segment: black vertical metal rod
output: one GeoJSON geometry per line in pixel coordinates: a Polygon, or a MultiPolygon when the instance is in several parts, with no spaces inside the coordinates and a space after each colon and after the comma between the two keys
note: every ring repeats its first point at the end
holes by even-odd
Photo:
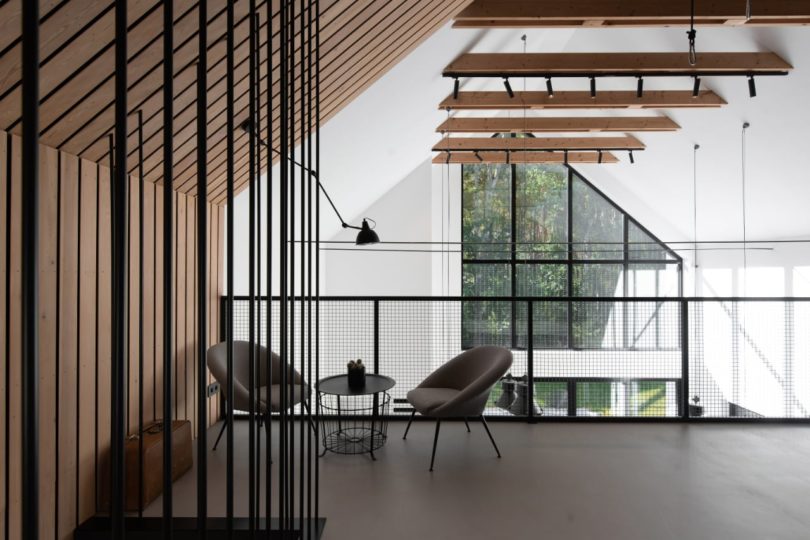
{"type": "MultiPolygon", "coordinates": [[[[301,300],[300,313],[300,366],[299,371],[302,375],[299,382],[299,393],[301,400],[299,431],[298,461],[299,465],[299,493],[298,500],[299,526],[298,530],[303,533],[305,482],[304,474],[306,469],[304,459],[305,430],[304,407],[305,403],[304,383],[303,376],[306,372],[304,368],[306,353],[305,317],[306,313],[306,244],[307,240],[305,227],[306,219],[306,184],[305,180],[306,171],[300,169],[300,208],[301,212],[299,217],[301,242],[300,247],[300,296],[301,300]]],[[[300,52],[300,88],[301,162],[307,165],[305,149],[306,141],[306,88],[305,79],[306,75],[305,42],[305,15],[306,9],[305,0],[300,0],[299,4],[300,52]]]]}
{"type": "Polygon", "coordinates": [[[22,108],[23,116],[22,163],[22,240],[21,282],[22,386],[22,529],[24,538],[35,540],[39,539],[39,436],[38,403],[39,353],[38,348],[38,280],[39,180],[39,2],[22,2],[22,108]]]}
{"type": "Polygon", "coordinates": [[[197,284],[198,291],[197,340],[198,409],[197,484],[197,531],[200,539],[205,540],[207,536],[207,435],[208,422],[207,407],[207,368],[206,364],[208,337],[208,289],[208,246],[207,242],[208,220],[207,151],[207,0],[198,0],[198,47],[196,112],[197,132],[197,284]]]}
{"type": "MultiPolygon", "coordinates": [[[[258,306],[257,329],[257,341],[260,342],[261,328],[261,304],[262,292],[261,269],[262,251],[261,218],[261,145],[256,143],[256,164],[255,173],[257,178],[256,185],[256,221],[257,233],[256,242],[257,292],[256,301],[258,306]]],[[[260,463],[261,453],[261,427],[259,422],[256,427],[256,449],[255,460],[256,464],[255,477],[255,511],[256,519],[260,521],[261,515],[260,501],[261,469],[260,463]]],[[[256,97],[252,121],[255,126],[255,136],[257,142],[261,134],[260,110],[261,102],[261,81],[259,75],[261,70],[257,69],[257,76],[255,77],[256,97]]],[[[258,11],[254,14],[255,31],[251,43],[258,67],[260,60],[260,18],[258,11]]],[[[266,350],[270,351],[270,345],[266,343],[266,350]]],[[[257,370],[262,369],[259,364],[257,370]]]]}
{"type": "Polygon", "coordinates": [[[681,329],[681,346],[682,368],[681,416],[684,420],[689,418],[689,394],[690,390],[689,381],[689,313],[688,315],[689,303],[687,300],[682,300],[680,305],[681,317],[680,321],[681,329]]]}
{"type": "Polygon", "coordinates": [[[139,307],[138,334],[139,351],[138,358],[139,385],[138,392],[138,444],[139,448],[138,469],[138,515],[139,519],[143,518],[143,511],[142,507],[143,495],[143,441],[142,432],[144,423],[143,412],[144,391],[143,384],[143,310],[144,300],[143,289],[144,229],[144,188],[143,149],[143,112],[138,110],[138,184],[139,210],[139,253],[138,296],[139,307]]]}
{"type": "MultiPolygon", "coordinates": [[[[310,380],[314,383],[319,380],[319,355],[320,351],[319,342],[320,304],[319,300],[320,294],[320,190],[317,190],[315,200],[315,337],[315,378],[310,380]]],[[[320,0],[315,0],[315,38],[314,79],[315,85],[314,98],[315,120],[315,139],[316,143],[315,154],[315,170],[320,171],[320,56],[320,36],[319,32],[320,0]]],[[[319,460],[317,456],[320,449],[319,444],[320,429],[318,416],[316,414],[315,427],[315,462],[314,517],[317,518],[319,514],[319,460]]]]}
{"type": "MultiPolygon", "coordinates": [[[[272,402],[272,390],[273,386],[272,373],[272,320],[272,272],[273,206],[272,155],[268,149],[266,170],[267,186],[267,202],[266,262],[266,288],[267,292],[266,309],[266,324],[267,350],[266,363],[268,402],[272,402]]],[[[272,145],[272,131],[273,127],[272,116],[273,106],[272,93],[272,76],[273,66],[272,35],[273,37],[272,23],[273,15],[271,2],[266,2],[267,32],[266,48],[267,52],[266,84],[267,134],[267,140],[272,145]]],[[[266,540],[270,539],[272,507],[272,457],[271,453],[272,445],[271,414],[268,414],[266,420],[266,432],[267,436],[265,460],[265,510],[266,520],[265,524],[266,540]]],[[[261,128],[257,123],[257,129],[261,128]]]]}
{"type": "Polygon", "coordinates": [[[234,381],[233,366],[233,322],[234,268],[233,261],[234,221],[233,217],[234,179],[234,38],[234,0],[227,0],[226,34],[227,38],[226,48],[227,52],[226,69],[227,73],[226,88],[226,97],[227,167],[226,178],[227,232],[226,272],[227,276],[226,345],[227,350],[226,413],[227,432],[226,497],[226,531],[229,540],[233,538],[234,526],[234,481],[233,477],[234,457],[233,410],[234,381]]]}
{"type": "Polygon", "coordinates": [[[173,127],[173,0],[164,0],[163,35],[163,139],[164,237],[163,241],[164,275],[163,321],[164,325],[163,392],[163,510],[162,530],[164,540],[170,540],[173,536],[172,520],[173,516],[172,469],[172,388],[173,340],[172,327],[173,305],[172,271],[173,265],[173,127]]]}
{"type": "MultiPolygon", "coordinates": [[[[288,506],[289,504],[288,528],[291,532],[294,523],[295,509],[295,475],[296,471],[295,454],[295,426],[293,409],[295,380],[293,374],[296,355],[295,337],[296,319],[296,251],[294,247],[296,240],[296,168],[290,168],[290,238],[290,271],[289,275],[291,300],[290,305],[290,327],[289,360],[287,364],[288,376],[288,404],[290,412],[290,418],[288,423],[289,435],[288,443],[289,455],[288,506]]],[[[295,48],[296,44],[295,19],[295,1],[291,0],[290,5],[290,32],[289,41],[290,75],[289,80],[290,86],[289,101],[287,107],[290,119],[289,124],[289,150],[292,161],[296,159],[295,145],[296,141],[295,97],[296,91],[295,48]]]]}
{"type": "Polygon", "coordinates": [[[279,501],[279,529],[287,530],[287,508],[286,485],[287,476],[286,413],[286,386],[287,370],[283,368],[288,359],[288,326],[289,304],[287,284],[288,264],[288,195],[289,169],[286,157],[288,150],[288,75],[288,0],[282,0],[280,23],[280,75],[281,79],[279,108],[281,149],[283,153],[280,163],[280,223],[279,240],[280,262],[279,270],[280,320],[280,354],[282,365],[280,372],[279,401],[282,405],[279,412],[279,501]]]}
{"type": "Polygon", "coordinates": [[[111,179],[111,193],[113,198],[112,251],[113,256],[112,273],[113,283],[112,302],[111,411],[111,515],[112,539],[124,539],[124,471],[125,401],[126,331],[126,303],[127,233],[128,186],[127,158],[127,2],[117,2],[115,8],[115,166],[111,179]]]}
{"type": "MultiPolygon", "coordinates": [[[[312,173],[312,146],[313,142],[312,131],[313,67],[312,57],[313,53],[313,18],[314,6],[310,1],[307,23],[307,111],[306,120],[307,136],[306,141],[308,170],[307,175],[308,180],[307,259],[307,327],[308,345],[306,380],[313,382],[312,373],[313,353],[312,348],[313,338],[312,285],[313,253],[312,249],[313,229],[313,191],[317,195],[317,187],[314,183],[314,177],[312,173]]],[[[312,490],[313,470],[313,460],[317,460],[317,449],[313,444],[313,435],[307,427],[307,441],[308,445],[307,456],[307,538],[313,538],[312,490]]],[[[311,398],[306,411],[306,426],[313,426],[312,403],[311,398]]]]}
{"type": "MultiPolygon", "coordinates": [[[[255,533],[255,405],[255,321],[255,307],[256,303],[255,282],[256,205],[255,150],[256,143],[255,128],[249,129],[249,173],[248,184],[249,206],[248,217],[249,227],[248,269],[249,289],[249,326],[248,337],[249,347],[248,360],[249,364],[248,385],[249,418],[248,451],[248,512],[249,532],[252,538],[255,533]]],[[[257,31],[255,17],[255,0],[249,0],[249,49],[248,53],[249,65],[249,115],[252,127],[255,119],[255,99],[256,61],[254,45],[255,32],[257,31]]]]}
{"type": "Polygon", "coordinates": [[[527,406],[528,422],[535,422],[534,380],[534,338],[533,334],[534,330],[533,309],[534,305],[532,301],[528,301],[527,304],[527,402],[527,406]]]}

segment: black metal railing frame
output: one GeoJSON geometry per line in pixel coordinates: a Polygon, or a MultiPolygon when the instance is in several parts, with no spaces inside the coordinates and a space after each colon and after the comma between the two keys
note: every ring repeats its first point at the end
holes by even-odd
{"type": "MultiPolygon", "coordinates": [[[[372,304],[373,314],[373,372],[378,374],[380,367],[380,304],[391,302],[495,302],[524,303],[527,308],[526,332],[527,346],[513,349],[527,352],[527,378],[535,383],[552,382],[567,382],[569,415],[563,416],[548,416],[536,415],[533,407],[529,405],[526,416],[493,416],[499,420],[518,420],[532,423],[540,421],[676,422],[754,422],[777,423],[810,423],[810,418],[783,418],[769,417],[755,418],[697,417],[690,414],[690,341],[689,329],[690,313],[696,311],[692,305],[710,303],[797,303],[810,302],[810,297],[574,297],[478,297],[456,296],[321,296],[317,302],[367,302],[372,304]],[[655,303],[657,311],[664,304],[678,304],[678,348],[637,349],[632,347],[622,348],[535,348],[533,343],[534,329],[533,304],[540,302],[572,302],[617,304],[655,303]],[[636,351],[650,351],[681,352],[681,378],[661,377],[650,378],[580,377],[544,377],[535,375],[535,352],[551,350],[636,351]],[[625,382],[629,380],[640,381],[674,382],[676,386],[678,416],[656,416],[652,417],[632,416],[600,417],[576,416],[576,387],[579,382],[625,382]]],[[[528,404],[535,404],[534,384],[528,384],[528,404]]],[[[221,297],[222,314],[228,313],[227,297],[221,297]]],[[[249,296],[234,296],[234,302],[248,302],[249,296]]],[[[265,302],[268,297],[262,296],[258,301],[265,302]]],[[[295,303],[306,298],[294,297],[295,303]]],[[[393,400],[399,404],[403,400],[393,400]]],[[[395,408],[394,412],[403,412],[395,408]]]]}

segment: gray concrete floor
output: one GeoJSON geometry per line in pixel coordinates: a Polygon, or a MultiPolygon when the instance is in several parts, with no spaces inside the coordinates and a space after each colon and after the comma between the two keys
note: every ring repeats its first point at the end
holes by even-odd
{"type": "MultiPolygon", "coordinates": [[[[468,539],[524,539],[719,540],[810,539],[810,427],[799,426],[636,424],[557,424],[489,423],[504,456],[498,460],[480,423],[471,423],[472,433],[467,433],[462,422],[443,422],[434,473],[428,471],[434,424],[415,421],[407,441],[400,439],[406,423],[391,422],[388,443],[378,454],[376,463],[365,456],[326,455],[321,461],[321,515],[327,518],[324,540],[409,539],[443,540],[468,539]]],[[[247,515],[247,421],[237,421],[235,435],[236,515],[247,515]]],[[[217,452],[209,452],[209,514],[225,515],[225,439],[217,452]]],[[[175,515],[194,516],[196,509],[196,473],[190,472],[175,483],[175,515]]],[[[146,515],[161,515],[160,499],[147,508],[146,515]]],[[[207,434],[211,444],[219,431],[218,425],[207,434]]]]}

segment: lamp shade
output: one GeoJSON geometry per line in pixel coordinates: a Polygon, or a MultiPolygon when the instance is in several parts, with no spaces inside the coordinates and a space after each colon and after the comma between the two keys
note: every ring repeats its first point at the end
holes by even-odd
{"type": "Polygon", "coordinates": [[[380,242],[379,238],[376,232],[373,231],[365,218],[362,223],[361,229],[357,236],[356,241],[356,245],[360,245],[375,244],[380,242]]]}

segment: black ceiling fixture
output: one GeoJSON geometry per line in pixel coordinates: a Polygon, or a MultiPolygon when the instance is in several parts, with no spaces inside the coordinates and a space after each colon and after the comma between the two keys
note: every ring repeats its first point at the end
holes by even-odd
{"type": "Polygon", "coordinates": [[[596,97],[596,79],[593,75],[590,78],[590,97],[593,99],[597,98],[596,97]]]}
{"type": "MultiPolygon", "coordinates": [[[[348,224],[342,217],[334,203],[326,190],[320,180],[318,172],[313,170],[288,157],[287,160],[296,165],[306,172],[310,172],[315,179],[320,189],[323,193],[336,215],[340,221],[343,228],[348,228],[355,229],[360,231],[356,238],[356,245],[363,245],[379,243],[380,241],[378,235],[369,225],[367,220],[371,218],[364,218],[361,226],[356,226],[348,224]]],[[[248,119],[240,124],[240,128],[247,133],[251,133],[251,121],[248,119]]],[[[261,138],[257,137],[259,143],[280,156],[281,152],[270,146],[261,138]]],[[[372,220],[371,220],[376,228],[376,221],[372,220]]]]}
{"type": "Polygon", "coordinates": [[[751,98],[756,97],[757,93],[755,81],[753,75],[748,75],[748,79],[749,95],[751,98]]]}
{"type": "Polygon", "coordinates": [[[453,96],[454,100],[458,100],[459,90],[459,79],[455,77],[454,81],[453,96]]]}
{"type": "Polygon", "coordinates": [[[700,77],[696,76],[695,75],[694,80],[692,96],[693,98],[697,98],[699,95],[701,83],[701,81],[700,77]]]}
{"type": "Polygon", "coordinates": [[[514,98],[515,96],[514,92],[510,84],[508,76],[503,78],[503,83],[506,90],[510,98],[514,98]]]}
{"type": "Polygon", "coordinates": [[[638,76],[637,89],[637,93],[636,91],[637,98],[642,98],[643,96],[644,81],[642,76],[638,76]]]}
{"type": "Polygon", "coordinates": [[[552,84],[551,77],[546,77],[546,83],[547,93],[549,98],[553,98],[554,96],[554,92],[552,84]]]}

